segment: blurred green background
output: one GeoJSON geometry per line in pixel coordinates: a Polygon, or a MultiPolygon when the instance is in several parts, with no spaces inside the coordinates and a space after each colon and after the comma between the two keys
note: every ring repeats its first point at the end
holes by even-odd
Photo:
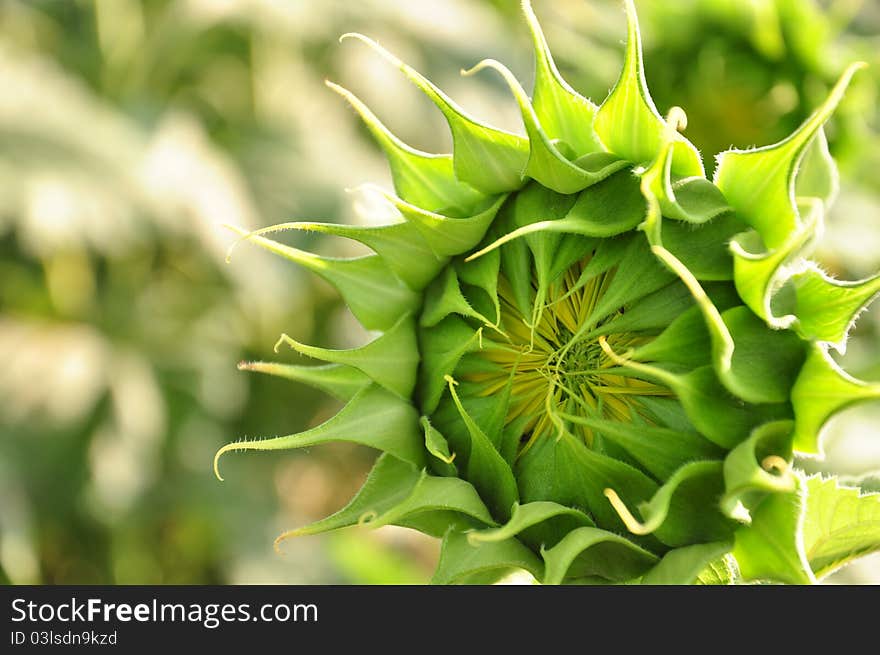
{"type": "MultiPolygon", "coordinates": [[[[373,197],[345,191],[364,182],[389,183],[381,154],[346,105],[322,83],[327,77],[357,92],[402,139],[423,150],[448,151],[450,143],[442,118],[396,71],[358,43],[336,41],[343,32],[365,32],[425,73],[475,114],[508,129],[521,130],[516,106],[493,76],[462,79],[457,71],[489,56],[503,61],[525,82],[532,76],[531,46],[515,0],[1,0],[0,16],[0,581],[15,583],[422,583],[428,580],[439,550],[432,540],[404,529],[352,529],[336,535],[288,540],[278,555],[271,547],[276,534],[334,511],[359,487],[373,455],[351,446],[325,447],[305,453],[233,455],[224,461],[225,482],[215,480],[210,463],[217,447],[239,438],[293,433],[333,414],[335,402],[299,384],[236,370],[239,360],[299,358],[271,350],[281,331],[308,343],[345,348],[366,336],[325,283],[244,244],[225,262],[232,236],[225,223],[255,228],[296,218],[369,224],[388,210],[373,197]]],[[[689,134],[712,169],[712,154],[726,148],[768,144],[787,135],[808,114],[849,60],[869,61],[827,132],[842,173],[842,188],[818,255],[827,269],[844,279],[863,277],[880,268],[880,149],[877,100],[880,75],[880,3],[875,0],[639,0],[648,80],[660,112],[679,104],[689,112],[689,134]]],[[[562,72],[578,90],[600,102],[620,72],[625,24],[618,0],[534,0],[562,72]]],[[[840,414],[827,431],[827,461],[803,463],[810,470],[836,470],[853,477],[880,470],[877,403],[840,414]]],[[[880,380],[880,308],[874,306],[858,323],[843,361],[849,371],[880,380]]],[[[880,582],[880,559],[872,557],[837,574],[835,582],[880,582]]],[[[354,253],[349,244],[297,235],[298,242],[337,255],[354,253]]]]}

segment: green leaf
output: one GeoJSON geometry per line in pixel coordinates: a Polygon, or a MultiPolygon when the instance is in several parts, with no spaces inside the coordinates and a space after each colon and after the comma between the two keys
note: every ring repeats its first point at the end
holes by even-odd
{"type": "Polygon", "coordinates": [[[667,164],[664,177],[664,192],[660,197],[663,216],[687,222],[696,225],[702,225],[717,219],[723,215],[732,213],[732,209],[727,203],[717,186],[703,177],[693,177],[685,178],[673,183],[671,173],[671,158],[667,158],[667,164]]]}
{"type": "Polygon", "coordinates": [[[474,309],[462,293],[456,270],[450,266],[443,271],[426,290],[423,307],[419,323],[422,328],[432,327],[451,314],[455,314],[468,318],[472,318],[486,325],[491,326],[492,322],[474,309]]]}
{"type": "Polygon", "coordinates": [[[649,241],[655,246],[662,246],[697,280],[725,280],[733,278],[733,261],[727,245],[731,238],[745,230],[747,226],[733,214],[717,187],[702,177],[691,177],[673,183],[672,176],[673,148],[678,134],[673,125],[667,125],[663,135],[663,145],[657,158],[642,175],[641,190],[649,204],[644,228],[648,231],[649,241]],[[663,221],[663,217],[678,219],[663,221]]]}
{"type": "Polygon", "coordinates": [[[734,349],[729,370],[724,372],[721,377],[725,387],[741,398],[752,403],[779,403],[787,401],[796,378],[806,357],[805,345],[794,332],[769,329],[766,324],[746,307],[741,306],[724,311],[721,315],[734,343],[734,349]]]}
{"type": "Polygon", "coordinates": [[[616,266],[627,252],[632,242],[637,236],[632,233],[627,233],[614,237],[597,239],[594,252],[584,267],[576,283],[568,293],[572,294],[583,287],[592,279],[616,266]]]}
{"type": "Polygon", "coordinates": [[[791,401],[794,411],[795,423],[794,447],[798,452],[814,455],[822,455],[822,449],[819,439],[822,428],[831,417],[846,408],[858,402],[880,398],[880,383],[867,383],[856,379],[844,372],[833,360],[825,349],[814,343],[809,349],[806,361],[803,366],[792,390],[791,401]]]}
{"type": "Polygon", "coordinates": [[[567,507],[551,501],[537,501],[522,505],[515,503],[509,521],[501,527],[469,533],[468,538],[474,543],[499,541],[515,537],[525,530],[545,522],[561,518],[567,519],[569,523],[582,526],[593,526],[593,521],[581,511],[576,509],[567,507]]]}
{"type": "Polygon", "coordinates": [[[766,247],[771,250],[779,248],[800,230],[801,222],[795,199],[795,182],[797,168],[807,148],[838,105],[853,76],[864,64],[856,63],[847,69],[825,101],[794,134],[777,144],[747,151],[730,150],[719,155],[714,181],[739,217],[758,231],[766,247]]]}
{"type": "MultiPolygon", "coordinates": [[[[546,219],[538,222],[554,224],[561,220],[569,213],[576,201],[577,196],[554,193],[538,184],[532,183],[517,194],[512,204],[512,223],[519,228],[527,228],[538,219],[546,219]]],[[[543,296],[551,280],[550,275],[553,268],[561,238],[560,234],[547,232],[542,234],[528,234],[525,239],[533,258],[534,270],[539,284],[538,295],[543,296]]]]}
{"type": "Polygon", "coordinates": [[[803,529],[803,539],[806,556],[815,575],[820,578],[825,576],[856,558],[880,550],[880,494],[874,493],[862,495],[858,489],[841,485],[837,479],[814,476],[807,479],[807,503],[803,529]]]}
{"type": "Polygon", "coordinates": [[[467,478],[477,489],[491,510],[493,515],[502,519],[508,519],[513,504],[519,500],[517,486],[511,467],[496,449],[492,441],[464,408],[455,388],[457,383],[450,376],[446,376],[450,394],[468,431],[471,440],[466,473],[467,478]]]}
{"type": "Polygon", "coordinates": [[[375,382],[405,399],[409,399],[415,387],[419,358],[419,354],[414,321],[411,316],[404,316],[386,332],[364,346],[354,349],[338,350],[326,349],[303,344],[283,334],[275,348],[283,342],[301,354],[331,363],[342,364],[354,367],[362,372],[375,382]]]}
{"type": "Polygon", "coordinates": [[[543,577],[543,566],[539,558],[523,544],[514,539],[486,543],[476,546],[471,544],[464,533],[451,530],[445,536],[441,545],[440,559],[431,584],[448,584],[465,583],[477,576],[485,584],[494,579],[499,579],[511,571],[524,570],[539,580],[543,577]],[[493,574],[487,578],[481,574],[493,574]]]}
{"type": "Polygon", "coordinates": [[[450,155],[435,155],[416,150],[403,143],[386,128],[361,100],[346,89],[328,81],[326,85],[346,99],[358,113],[385,153],[388,160],[396,192],[406,202],[432,212],[453,208],[466,212],[485,199],[485,194],[458,180],[455,175],[453,160],[450,155]]]}
{"type": "Polygon", "coordinates": [[[642,374],[646,377],[666,385],[674,391],[694,427],[710,441],[726,449],[732,448],[745,439],[754,427],[771,420],[791,418],[791,409],[788,403],[760,404],[748,404],[729,393],[721,383],[712,366],[704,366],[683,374],[674,373],[656,366],[639,363],[609,351],[608,355],[622,367],[642,374]]]}
{"type": "Polygon", "coordinates": [[[430,419],[426,416],[421,416],[420,423],[424,431],[426,448],[430,454],[441,462],[447,466],[443,469],[453,475],[457,474],[457,469],[453,463],[456,457],[455,453],[450,451],[449,444],[443,435],[430,423],[430,419]]]}
{"type": "Polygon", "coordinates": [[[858,316],[880,293],[880,274],[858,281],[837,281],[826,274],[814,264],[809,264],[805,270],[790,277],[788,281],[793,287],[796,305],[794,312],[797,318],[794,328],[803,339],[827,342],[841,352],[845,351],[845,346],[848,333],[858,316]]]}
{"type": "Polygon", "coordinates": [[[578,157],[589,153],[601,151],[602,147],[593,133],[592,126],[597,106],[576,92],[561,76],[554,61],[545,37],[529,0],[524,0],[522,6],[533,40],[535,55],[536,70],[533,103],[535,113],[541,126],[551,140],[559,140],[578,157]]]}
{"type": "Polygon", "coordinates": [[[588,237],[577,234],[562,234],[559,240],[558,247],[551,259],[547,278],[552,281],[560,280],[564,274],[576,264],[583,261],[585,253],[593,253],[604,239],[588,237]]]}
{"type": "Polygon", "coordinates": [[[483,290],[492,302],[494,309],[494,321],[496,325],[501,319],[501,310],[498,295],[498,284],[500,272],[501,257],[499,251],[494,251],[474,261],[457,260],[455,264],[457,274],[460,281],[483,290]]]}
{"type": "Polygon", "coordinates": [[[820,230],[823,213],[836,192],[836,176],[821,129],[840,101],[855,72],[865,64],[856,63],[847,69],[822,106],[791,136],[778,144],[750,151],[730,151],[721,155],[714,179],[740,217],[757,231],[741,235],[731,242],[736,286],[747,305],[774,328],[792,327],[803,339],[826,342],[843,352],[847,333],[857,315],[880,291],[880,275],[857,282],[839,282],[826,275],[814,264],[801,261],[784,269],[783,265],[795,259],[820,230]],[[776,305],[783,307],[787,314],[775,316],[776,305]],[[798,166],[804,161],[803,175],[798,175],[798,166]]]}
{"type": "Polygon", "coordinates": [[[792,433],[793,423],[789,421],[777,421],[762,425],[754,429],[748,439],[732,450],[724,460],[725,493],[721,500],[722,511],[732,518],[745,521],[751,520],[749,510],[754,507],[769,493],[789,493],[796,490],[798,481],[790,467],[792,455],[792,433]]]}
{"type": "Polygon", "coordinates": [[[723,451],[697,433],[680,431],[648,425],[623,423],[618,421],[563,414],[562,419],[575,424],[587,426],[599,432],[603,437],[619,446],[635,459],[647,471],[659,479],[667,479],[685,463],[697,460],[717,459],[722,455],[723,451]]]}
{"type": "Polygon", "coordinates": [[[411,493],[421,478],[421,472],[411,464],[398,459],[384,452],[376,461],[365,482],[351,501],[343,508],[331,515],[308,525],[285,532],[276,541],[276,545],[285,538],[322,533],[357,524],[367,517],[380,515],[404,501],[411,493]]]}
{"type": "Polygon", "coordinates": [[[798,476],[798,489],[788,493],[771,493],[752,511],[752,523],[736,530],[733,553],[743,579],[747,581],[768,581],[789,584],[809,584],[816,581],[807,561],[801,536],[805,502],[803,480],[798,476]]]}
{"type": "Polygon", "coordinates": [[[226,452],[252,450],[258,451],[296,449],[336,441],[343,441],[361,444],[389,453],[405,461],[421,466],[425,463],[424,443],[418,424],[418,415],[409,402],[377,385],[370,385],[361,391],[333,417],[317,427],[293,435],[250,441],[241,441],[228,444],[217,451],[214,460],[214,472],[220,480],[218,465],[219,458],[226,452]]]}
{"type": "Polygon", "coordinates": [[[721,476],[722,464],[717,461],[700,461],[685,464],[647,501],[637,505],[644,521],[636,519],[614,489],[606,489],[605,494],[630,532],[637,535],[653,534],[667,546],[678,547],[701,541],[713,541],[727,538],[732,531],[732,524],[716,511],[717,499],[723,489],[721,476]]]}
{"type": "Polygon", "coordinates": [[[369,330],[388,330],[403,316],[415,310],[419,303],[419,296],[394,275],[380,256],[375,255],[346,259],[324,257],[288,246],[234,227],[237,233],[249,241],[304,267],[319,275],[336,288],[355,317],[369,330]]]}
{"type": "MultiPolygon", "coordinates": [[[[528,247],[524,240],[516,240],[507,244],[500,252],[501,269],[509,285],[514,305],[523,317],[530,316],[534,294],[532,283],[532,261],[528,247]]],[[[499,234],[503,235],[518,228],[513,203],[508,203],[502,210],[497,221],[493,225],[487,237],[496,241],[499,234]]],[[[466,262],[471,262],[474,258],[482,255],[485,249],[466,258],[466,262]]]]}
{"type": "Polygon", "coordinates": [[[748,404],[730,394],[720,382],[712,367],[701,367],[685,375],[670,377],[670,385],[676,392],[694,426],[711,441],[725,448],[732,448],[746,438],[754,427],[770,420],[790,418],[790,409],[787,403],[763,404],[748,404]]]}
{"type": "MultiPolygon", "coordinates": [[[[548,233],[568,233],[586,236],[609,237],[624,233],[634,228],[644,219],[644,203],[638,192],[638,179],[628,170],[618,172],[580,192],[577,199],[564,216],[559,218],[547,217],[550,212],[546,209],[526,211],[522,213],[531,217],[540,217],[548,219],[524,224],[474,255],[477,256],[519,237],[539,232],[548,233]]],[[[516,196],[518,202],[525,191],[516,196]]]]}
{"type": "Polygon", "coordinates": [[[360,34],[346,34],[342,38],[353,37],[363,42],[404,73],[441,111],[449,124],[453,139],[453,151],[454,171],[457,178],[486,193],[492,194],[517,189],[523,184],[522,174],[528,158],[529,146],[525,138],[487,125],[470,116],[430,81],[372,40],[360,34]]]}
{"type": "Polygon", "coordinates": [[[682,406],[675,398],[647,396],[641,399],[641,404],[646,413],[646,417],[659,426],[664,426],[677,431],[686,432],[693,431],[694,427],[688,417],[682,406]]]}
{"type": "Polygon", "coordinates": [[[291,365],[273,362],[241,362],[238,366],[239,370],[255,371],[303,383],[322,390],[345,402],[349,400],[372,381],[368,376],[354,367],[338,364],[333,364],[317,366],[305,366],[291,365]]]}
{"type": "MultiPolygon", "coordinates": [[[[628,27],[627,46],[623,69],[619,80],[597,112],[594,124],[596,134],[607,149],[620,157],[636,164],[650,164],[657,157],[663,144],[666,124],[658,112],[648,90],[643,67],[641,40],[636,12],[632,0],[626,0],[628,27]]],[[[676,134],[671,167],[676,175],[704,177],[704,169],[698,152],[694,146],[682,136],[676,134]]]]}
{"type": "Polygon", "coordinates": [[[446,388],[444,376],[452,374],[462,357],[467,353],[478,349],[480,345],[481,331],[473,328],[458,316],[450,315],[433,329],[420,331],[420,351],[422,358],[419,374],[418,394],[420,407],[423,414],[430,415],[436,410],[441,397],[446,388]]]}
{"type": "Polygon", "coordinates": [[[557,544],[551,548],[541,550],[546,569],[543,580],[544,584],[560,584],[569,579],[585,578],[596,576],[615,582],[631,580],[637,578],[657,562],[657,557],[625,538],[611,532],[592,527],[582,527],[570,532],[557,544]]]}
{"type": "Polygon", "coordinates": [[[628,245],[619,262],[613,278],[590,314],[583,323],[582,330],[593,326],[616,310],[665,287],[674,280],[674,275],[664,268],[652,254],[645,240],[637,235],[628,245]]]}
{"type": "Polygon", "coordinates": [[[565,431],[559,439],[545,438],[533,444],[517,462],[517,477],[524,502],[543,501],[553,501],[562,505],[580,508],[592,516],[598,526],[606,529],[625,530],[625,525],[606,497],[605,489],[612,488],[628,503],[633,506],[650,498],[657,489],[657,484],[642,472],[625,463],[590,449],[579,439],[565,431]]]}
{"type": "Polygon", "coordinates": [[[637,331],[648,331],[655,332],[665,329],[674,319],[693,307],[693,299],[690,293],[684,285],[676,281],[625,305],[625,313],[616,315],[589,334],[590,337],[606,334],[637,331]]]}
{"type": "Polygon", "coordinates": [[[543,128],[534,107],[517,79],[507,68],[497,61],[489,59],[481,62],[464,74],[474,74],[485,68],[491,68],[500,74],[507,84],[519,106],[530,147],[530,154],[524,174],[537,181],[543,186],[559,193],[575,193],[604,179],[615,172],[628,167],[629,163],[616,154],[601,152],[591,152],[573,162],[560,149],[561,143],[554,142],[543,128]]]}
{"type": "Polygon", "coordinates": [[[733,237],[729,245],[734,261],[734,281],[738,292],[744,303],[773,327],[779,329],[786,329],[797,319],[792,315],[776,317],[771,304],[773,293],[784,285],[782,266],[804,248],[815,236],[815,225],[822,219],[822,207],[820,202],[812,202],[806,214],[805,225],[802,229],[791,234],[787,241],[773,249],[766,249],[759,233],[755,230],[749,230],[733,237]]]}
{"type": "Polygon", "coordinates": [[[696,583],[707,567],[718,560],[733,547],[730,541],[721,541],[691,545],[669,551],[660,562],[645,574],[640,583],[644,585],[687,585],[696,583]]]}
{"type": "Polygon", "coordinates": [[[257,231],[252,234],[264,234],[269,231],[296,230],[329,234],[358,241],[375,251],[392,272],[412,289],[419,290],[425,287],[445,265],[446,260],[435,255],[432,249],[414,224],[405,222],[376,226],[358,226],[311,222],[294,222],[281,224],[257,231]]]}
{"type": "Polygon", "coordinates": [[[734,275],[733,257],[729,247],[730,241],[737,235],[742,233],[747,227],[735,214],[727,213],[719,216],[705,223],[697,225],[680,221],[665,221],[663,227],[663,244],[699,281],[733,280],[734,275]]]}
{"type": "MultiPolygon", "coordinates": [[[[641,190],[648,202],[648,212],[641,229],[645,231],[652,252],[670,271],[674,272],[689,290],[703,315],[712,345],[712,361],[718,378],[727,389],[735,393],[739,390],[733,372],[734,340],[719,311],[699,281],[690,270],[663,245],[662,230],[661,199],[665,193],[662,184],[658,185],[660,171],[668,166],[672,152],[673,138],[675,133],[672,127],[667,127],[663,133],[665,142],[658,157],[642,178],[641,190]]],[[[686,378],[678,378],[679,385],[686,378]]]]}
{"type": "Polygon", "coordinates": [[[416,227],[437,258],[449,257],[469,251],[480,242],[508,196],[497,196],[477,204],[470,212],[448,211],[448,214],[427,210],[372,185],[364,185],[364,188],[372,190],[382,195],[399,211],[404,220],[416,227]]]}
{"type": "Polygon", "coordinates": [[[701,571],[694,583],[700,585],[729,585],[734,584],[738,576],[735,560],[732,555],[728,554],[710,563],[701,571]]]}
{"type": "Polygon", "coordinates": [[[642,174],[642,185],[647,195],[656,198],[662,216],[689,223],[693,226],[704,224],[722,215],[732,211],[718,188],[701,174],[680,179],[673,184],[673,169],[676,145],[680,142],[681,137],[677,130],[687,121],[681,108],[675,108],[670,111],[670,123],[662,122],[658,125],[658,149],[650,167],[642,174]]]}
{"type": "Polygon", "coordinates": [[[827,343],[842,353],[845,349],[847,334],[859,313],[880,294],[880,274],[859,281],[847,282],[835,280],[823,272],[815,263],[801,260],[792,263],[796,256],[815,236],[816,224],[821,220],[822,202],[816,199],[806,199],[810,205],[804,225],[777,249],[764,252],[759,235],[754,230],[737,236],[729,245],[734,257],[734,278],[737,289],[746,304],[772,327],[779,329],[792,328],[804,339],[827,343]],[[775,315],[780,311],[785,311],[783,315],[775,315]]]}
{"type": "Polygon", "coordinates": [[[685,311],[679,313],[657,337],[628,354],[634,361],[645,362],[661,362],[667,364],[677,364],[690,367],[707,365],[711,363],[711,343],[710,336],[700,309],[694,305],[685,311]]]}
{"type": "Polygon", "coordinates": [[[496,524],[476,490],[470,483],[459,478],[433,476],[423,472],[410,494],[399,503],[387,508],[382,514],[362,516],[360,522],[371,527],[379,527],[392,524],[405,526],[417,521],[420,530],[436,537],[442,537],[450,527],[465,529],[476,527],[492,526],[496,524]],[[436,519],[430,522],[432,529],[426,530],[425,518],[436,519]]]}

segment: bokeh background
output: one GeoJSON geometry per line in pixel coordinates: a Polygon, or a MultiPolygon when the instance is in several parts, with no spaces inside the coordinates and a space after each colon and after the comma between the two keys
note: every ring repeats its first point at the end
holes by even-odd
{"type": "MultiPolygon", "coordinates": [[[[450,143],[442,118],[396,71],[356,41],[336,42],[343,32],[365,32],[425,73],[473,113],[507,129],[521,130],[516,105],[492,75],[462,79],[457,72],[488,56],[504,61],[524,81],[533,76],[529,39],[516,0],[6,0],[0,1],[0,583],[424,583],[439,552],[434,541],[404,529],[352,529],[335,535],[288,540],[277,555],[271,545],[278,533],[340,508],[360,485],[373,456],[353,446],[330,446],[303,452],[228,456],[222,484],[211,473],[215,449],[236,438],[294,433],[322,421],[336,410],[333,401],[296,383],[236,370],[238,361],[267,358],[297,361],[295,353],[271,353],[281,331],[308,343],[338,348],[358,344],[366,336],[325,283],[245,244],[224,261],[233,236],[222,224],[256,228],[296,218],[369,224],[387,210],[374,199],[345,189],[390,181],[383,160],[351,110],[322,83],[326,77],[356,91],[401,138],[422,150],[449,151],[450,143]]],[[[872,68],[859,76],[827,133],[842,170],[842,188],[818,255],[828,270],[850,280],[880,270],[880,142],[877,135],[880,68],[880,2],[873,0],[639,0],[649,85],[661,112],[680,104],[690,115],[688,134],[707,157],[729,146],[763,145],[784,137],[805,118],[849,60],[866,59],[872,68]]],[[[624,17],[618,0],[534,0],[562,72],[578,90],[600,102],[616,79],[621,64],[624,17]]],[[[826,432],[827,461],[803,463],[810,470],[835,470],[854,478],[880,471],[880,407],[877,403],[841,413],[826,432]]],[[[880,380],[880,306],[862,316],[843,361],[851,372],[880,380]]],[[[880,583],[880,559],[874,555],[834,576],[833,583],[880,583]]],[[[336,255],[353,253],[350,244],[298,235],[299,243],[336,255]]]]}

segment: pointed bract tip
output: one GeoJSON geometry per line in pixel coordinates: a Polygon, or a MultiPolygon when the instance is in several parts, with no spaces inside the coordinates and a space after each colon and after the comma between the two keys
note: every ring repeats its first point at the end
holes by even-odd
{"type": "Polygon", "coordinates": [[[353,32],[344,34],[340,38],[340,42],[347,39],[354,39],[360,41],[395,66],[403,70],[407,70],[408,68],[401,59],[385,48],[376,40],[360,33],[353,32]]]}
{"type": "Polygon", "coordinates": [[[281,345],[284,343],[288,343],[289,344],[292,340],[286,333],[282,333],[278,340],[276,342],[273,347],[273,352],[278,353],[281,345]]]}
{"type": "Polygon", "coordinates": [[[350,91],[344,87],[328,79],[325,79],[325,86],[326,86],[333,91],[347,99],[354,98],[354,94],[350,91]]]}
{"type": "Polygon", "coordinates": [[[281,549],[281,543],[287,539],[291,535],[292,531],[287,531],[278,536],[273,542],[273,549],[277,554],[281,555],[284,553],[281,549]]]}
{"type": "Polygon", "coordinates": [[[222,447],[218,449],[214,456],[213,463],[213,471],[216,478],[220,481],[224,481],[224,479],[220,473],[219,468],[219,460],[222,455],[230,450],[234,448],[235,444],[227,444],[222,447]]]}
{"type": "Polygon", "coordinates": [[[233,252],[239,243],[246,238],[250,233],[248,230],[236,225],[228,223],[221,223],[222,227],[234,232],[240,237],[231,243],[227,250],[225,258],[225,263],[230,264],[233,252]]]}
{"type": "Polygon", "coordinates": [[[356,32],[350,32],[342,35],[339,39],[340,43],[346,40],[351,39],[357,40],[384,55],[390,55],[377,41],[363,34],[356,32]]]}
{"type": "Polygon", "coordinates": [[[494,68],[501,64],[493,59],[484,59],[468,69],[460,69],[460,75],[467,77],[474,75],[487,68],[494,68]]]}
{"type": "Polygon", "coordinates": [[[341,35],[338,40],[340,44],[341,43],[348,39],[354,39],[367,42],[372,42],[372,39],[360,33],[354,32],[348,32],[341,35]]]}

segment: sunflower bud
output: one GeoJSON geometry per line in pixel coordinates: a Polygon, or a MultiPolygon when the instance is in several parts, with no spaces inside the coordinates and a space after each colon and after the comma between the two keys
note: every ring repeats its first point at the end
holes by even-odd
{"type": "Polygon", "coordinates": [[[826,100],[794,134],[774,146],[721,153],[713,181],[706,178],[700,154],[683,135],[687,117],[680,107],[661,118],[645,84],[639,29],[632,1],[627,0],[628,40],[621,78],[600,107],[580,95],[561,78],[529,2],[522,3],[535,48],[536,80],[531,99],[505,66],[488,59],[465,74],[500,74],[521,109],[525,136],[496,129],[470,116],[432,83],[367,37],[352,34],[408,77],[443,113],[453,134],[453,155],[417,152],[396,138],[356,96],[331,83],[361,116],[389,159],[395,192],[384,192],[401,220],[377,228],[294,222],[241,237],[310,269],[335,286],[359,322],[381,336],[353,350],[328,350],[284,338],[279,342],[325,365],[252,364],[249,368],[313,384],[347,402],[333,419],[301,434],[229,445],[218,451],[298,448],[339,440],[365,444],[382,452],[359,494],[342,511],[280,538],[363,524],[408,526],[444,540],[435,582],[486,583],[519,568],[543,582],[723,583],[756,580],[806,584],[880,544],[880,499],[818,477],[808,478],[793,466],[794,453],[821,456],[819,433],[829,417],[855,402],[880,397],[880,385],[857,381],[839,368],[828,352],[843,349],[855,316],[880,292],[880,276],[852,283],[832,279],[807,257],[836,189],[836,171],[822,129],[860,65],[850,66],[826,100]],[[355,259],[329,259],[275,242],[264,235],[276,229],[308,230],[358,240],[374,252],[355,259]]]}

